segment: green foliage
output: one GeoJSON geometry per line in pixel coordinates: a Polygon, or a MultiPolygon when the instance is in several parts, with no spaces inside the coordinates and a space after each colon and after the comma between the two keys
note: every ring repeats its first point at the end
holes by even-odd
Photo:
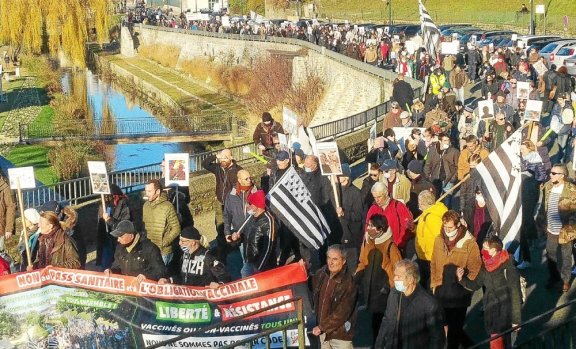
{"type": "Polygon", "coordinates": [[[35,326],[33,325],[43,326],[45,322],[45,315],[39,313],[35,311],[31,311],[33,312],[27,313],[25,318],[25,322],[27,326],[35,326]]]}
{"type": "Polygon", "coordinates": [[[17,333],[19,329],[19,326],[15,317],[11,313],[4,311],[4,306],[0,311],[0,337],[9,337],[17,333]]]}

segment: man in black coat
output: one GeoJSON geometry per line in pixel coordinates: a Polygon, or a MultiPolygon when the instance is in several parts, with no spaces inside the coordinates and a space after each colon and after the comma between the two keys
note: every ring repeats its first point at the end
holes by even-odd
{"type": "Polygon", "coordinates": [[[397,101],[403,110],[409,110],[407,106],[411,109],[414,99],[414,92],[410,84],[404,81],[404,74],[399,74],[396,81],[393,86],[393,93],[392,100],[397,101]]]}
{"type": "Polygon", "coordinates": [[[123,220],[117,225],[115,230],[110,233],[113,237],[117,238],[119,244],[115,250],[114,261],[110,269],[106,269],[104,273],[109,275],[111,271],[124,275],[137,277],[138,283],[145,279],[156,280],[167,276],[167,269],[162,258],[161,252],[157,246],[149,240],[139,234],[134,227],[133,223],[127,220],[123,220]]]}
{"type": "Polygon", "coordinates": [[[442,349],[445,344],[445,335],[443,325],[443,314],[442,309],[436,299],[419,285],[419,275],[417,263],[407,260],[402,260],[396,263],[394,271],[394,279],[395,289],[390,292],[387,303],[386,313],[381,325],[375,347],[377,349],[411,349],[415,348],[442,349]]]}
{"type": "Polygon", "coordinates": [[[378,163],[370,163],[370,167],[368,172],[368,176],[363,179],[361,190],[361,194],[363,199],[364,217],[365,217],[369,208],[374,202],[374,198],[372,194],[371,190],[374,184],[381,178],[382,172],[378,163]]]}
{"type": "Polygon", "coordinates": [[[221,284],[230,281],[230,277],[223,263],[220,263],[201,243],[202,236],[196,228],[191,226],[183,229],[180,235],[179,245],[183,252],[180,264],[180,272],[169,279],[163,278],[159,280],[159,284],[163,284],[169,281],[177,284],[184,285],[217,288],[221,284]]]}

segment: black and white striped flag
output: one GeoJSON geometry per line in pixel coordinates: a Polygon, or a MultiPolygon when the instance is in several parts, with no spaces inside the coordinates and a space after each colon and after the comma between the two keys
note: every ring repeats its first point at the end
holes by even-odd
{"type": "Polygon", "coordinates": [[[513,249],[511,245],[515,245],[519,240],[519,232],[521,227],[522,219],[521,180],[521,167],[520,148],[522,137],[521,129],[516,131],[494,151],[476,167],[482,179],[482,192],[486,202],[486,207],[496,229],[506,248],[513,249]]]}
{"type": "Polygon", "coordinates": [[[312,202],[310,193],[294,168],[290,168],[270,191],[268,194],[271,210],[280,221],[288,226],[291,232],[295,234],[303,244],[309,248],[319,249],[330,232],[330,229],[320,209],[312,202]]]}
{"type": "Polygon", "coordinates": [[[423,4],[419,0],[419,9],[421,24],[421,30],[423,45],[428,53],[429,53],[430,57],[436,59],[438,50],[440,43],[440,39],[441,35],[440,31],[433,21],[431,17],[423,4]]]}

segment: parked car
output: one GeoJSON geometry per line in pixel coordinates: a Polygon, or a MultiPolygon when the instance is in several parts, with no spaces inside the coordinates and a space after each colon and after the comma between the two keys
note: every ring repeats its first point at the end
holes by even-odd
{"type": "Polygon", "coordinates": [[[564,60],[563,64],[567,69],[568,74],[572,75],[572,76],[576,75],[576,55],[569,57],[564,60]]]}
{"type": "Polygon", "coordinates": [[[575,55],[576,53],[576,46],[566,46],[557,51],[553,58],[550,62],[558,67],[559,67],[563,65],[565,60],[570,57],[575,55]]]}
{"type": "Polygon", "coordinates": [[[576,39],[569,39],[567,40],[563,40],[552,42],[547,45],[543,47],[539,53],[539,56],[544,57],[548,65],[553,64],[550,62],[554,61],[555,56],[558,51],[564,47],[574,45],[576,45],[576,39]]]}

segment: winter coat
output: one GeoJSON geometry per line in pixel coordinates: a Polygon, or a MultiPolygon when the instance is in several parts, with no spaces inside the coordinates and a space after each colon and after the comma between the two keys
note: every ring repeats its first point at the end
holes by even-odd
{"type": "Polygon", "coordinates": [[[16,202],[6,178],[0,177],[0,236],[4,236],[6,231],[15,232],[16,202]]]}
{"type": "Polygon", "coordinates": [[[388,298],[386,312],[379,330],[377,339],[374,347],[378,349],[412,349],[416,348],[439,349],[443,349],[445,344],[444,319],[443,311],[437,300],[417,283],[415,290],[410,296],[406,296],[402,293],[395,290],[392,290],[388,298]]]}
{"type": "Polygon", "coordinates": [[[35,262],[33,260],[34,269],[38,269],[40,265],[57,267],[71,269],[79,269],[81,265],[77,251],[73,241],[62,229],[58,229],[53,235],[54,243],[50,256],[47,256],[47,261],[40,261],[40,257],[41,255],[40,250],[44,248],[42,236],[39,237],[39,244],[35,262]]]}
{"type": "Polygon", "coordinates": [[[265,212],[257,217],[252,216],[240,232],[243,238],[244,257],[246,262],[253,264],[258,271],[263,271],[271,269],[276,266],[276,256],[275,252],[276,234],[276,228],[273,216],[269,212],[265,212]]]}
{"type": "MultiPolygon", "coordinates": [[[[345,186],[341,186],[340,204],[344,212],[344,216],[339,218],[342,236],[340,240],[344,247],[349,248],[360,248],[363,237],[363,224],[365,216],[365,211],[363,198],[360,190],[350,182],[345,186]]],[[[336,207],[335,202],[333,202],[333,207],[336,207]]],[[[332,195],[331,200],[333,201],[334,197],[332,195]]],[[[331,234],[335,233],[333,230],[331,234]]]]}
{"type": "Polygon", "coordinates": [[[556,85],[557,87],[555,96],[566,93],[569,94],[573,91],[574,87],[574,85],[573,81],[570,76],[562,73],[557,73],[556,85]]]}
{"type": "Polygon", "coordinates": [[[337,339],[347,341],[351,341],[354,336],[354,331],[356,323],[356,313],[357,289],[351,274],[347,270],[345,266],[339,273],[331,277],[326,265],[316,272],[312,279],[312,289],[314,309],[318,320],[321,312],[326,315],[324,320],[318,324],[326,336],[325,340],[337,339]],[[326,289],[333,291],[327,294],[326,289]],[[326,284],[325,288],[322,286],[326,284]]]}
{"type": "Polygon", "coordinates": [[[111,267],[111,271],[119,272],[123,275],[136,277],[140,274],[144,275],[147,279],[156,280],[167,277],[167,269],[162,258],[160,250],[154,243],[136,233],[134,242],[129,247],[118,245],[115,251],[114,258],[114,262],[111,267]]]}
{"type": "Polygon", "coordinates": [[[415,246],[416,244],[416,252],[419,259],[427,261],[431,261],[436,237],[440,234],[442,227],[442,216],[448,209],[442,202],[438,202],[423,211],[417,224],[415,246]]]}
{"type": "Polygon", "coordinates": [[[299,174],[306,187],[309,191],[311,195],[311,199],[314,204],[320,208],[324,206],[330,201],[331,193],[331,185],[326,177],[321,175],[320,169],[318,168],[312,172],[307,172],[303,171],[299,174]]]}
{"type": "Polygon", "coordinates": [[[418,217],[422,213],[419,208],[418,203],[418,196],[421,192],[425,190],[429,190],[435,193],[435,188],[433,184],[422,174],[415,179],[411,180],[410,196],[410,200],[408,201],[407,206],[414,217],[418,217]]]}
{"type": "Polygon", "coordinates": [[[483,265],[475,280],[471,280],[465,276],[459,283],[467,289],[473,291],[483,288],[483,298],[484,320],[486,329],[489,334],[499,333],[511,328],[512,324],[521,324],[521,312],[522,296],[520,286],[520,277],[511,257],[495,270],[489,273],[483,265]]]}
{"type": "Polygon", "coordinates": [[[167,200],[166,196],[163,192],[154,202],[146,201],[143,206],[143,223],[147,238],[157,246],[160,248],[162,255],[167,255],[172,253],[172,244],[178,237],[181,230],[177,215],[175,210],[171,203],[167,200]]]}
{"type": "MultiPolygon", "coordinates": [[[[409,179],[404,175],[397,172],[395,180],[393,186],[392,193],[391,197],[405,204],[410,200],[410,193],[411,183],[409,179]]],[[[388,185],[387,180],[388,179],[384,179],[384,184],[388,185]]]]}
{"type": "MultiPolygon", "coordinates": [[[[402,122],[400,116],[401,110],[398,110],[397,113],[393,113],[392,111],[388,112],[384,117],[382,127],[383,132],[387,129],[393,128],[396,127],[402,127],[402,122]]],[[[402,105],[400,108],[403,109],[402,105]]]]}
{"type": "Polygon", "coordinates": [[[394,287],[394,266],[402,257],[398,247],[394,244],[392,239],[389,237],[383,241],[374,240],[366,238],[361,248],[358,266],[354,278],[361,286],[363,297],[369,311],[377,313],[384,313],[386,308],[386,302],[391,289],[394,287]]]}
{"type": "Polygon", "coordinates": [[[494,116],[496,116],[496,114],[501,113],[505,115],[506,119],[507,122],[512,123],[513,123],[514,116],[515,112],[512,106],[508,104],[504,103],[502,104],[494,103],[494,116]]]}
{"type": "Polygon", "coordinates": [[[281,124],[273,120],[270,126],[268,126],[261,122],[257,125],[253,134],[253,140],[256,145],[262,145],[268,149],[270,148],[274,148],[273,140],[273,136],[277,134],[284,134],[283,128],[281,124]]]}
{"type": "Polygon", "coordinates": [[[468,276],[472,281],[476,278],[481,268],[481,263],[479,247],[471,233],[466,232],[453,249],[449,252],[443,238],[444,234],[440,234],[436,237],[431,262],[431,287],[435,296],[444,308],[456,308],[469,306],[471,302],[471,293],[463,288],[458,282],[456,276],[456,270],[459,266],[463,268],[468,272],[468,276]]]}
{"type": "Polygon", "coordinates": [[[257,191],[256,186],[253,186],[250,192],[242,192],[238,193],[237,188],[233,188],[231,192],[227,196],[225,200],[223,215],[224,217],[224,235],[230,235],[233,231],[237,231],[242,225],[248,217],[246,209],[248,203],[247,200],[248,195],[257,191]]]}
{"type": "MultiPolygon", "coordinates": [[[[560,208],[560,203],[564,203],[567,207],[576,207],[576,185],[570,182],[566,181],[559,199],[559,206],[560,208]]],[[[545,222],[547,221],[547,217],[548,201],[550,197],[550,193],[553,187],[551,180],[544,184],[542,191],[543,191],[542,204],[540,205],[539,216],[539,220],[545,222]]],[[[559,213],[561,222],[563,227],[569,225],[576,226],[576,217],[573,210],[568,210],[564,211],[559,208],[559,213]]]]}
{"type": "Polygon", "coordinates": [[[398,80],[393,86],[392,100],[398,102],[403,110],[407,110],[407,106],[410,107],[412,106],[414,99],[414,92],[410,84],[403,80],[398,80]]]}
{"type": "Polygon", "coordinates": [[[223,205],[226,196],[232,189],[236,185],[237,181],[237,172],[243,168],[237,164],[235,160],[233,160],[230,166],[226,168],[222,168],[219,164],[214,162],[216,159],[216,154],[208,157],[202,161],[202,167],[208,171],[214,174],[216,178],[216,197],[219,202],[223,205]]]}
{"type": "Polygon", "coordinates": [[[383,209],[374,203],[367,212],[366,222],[369,222],[372,216],[377,214],[384,215],[387,219],[390,228],[392,232],[394,243],[400,248],[404,248],[408,240],[410,240],[413,236],[412,230],[413,228],[413,217],[407,206],[400,202],[391,198],[385,209],[383,209]]]}
{"type": "Polygon", "coordinates": [[[439,180],[440,178],[441,166],[443,166],[445,175],[443,182],[446,183],[450,182],[455,183],[457,182],[457,174],[459,151],[455,148],[451,146],[447,149],[443,150],[438,150],[438,143],[435,146],[431,147],[424,168],[425,175],[432,181],[439,180]]]}
{"type": "MultiPolygon", "coordinates": [[[[466,146],[465,148],[461,150],[458,160],[458,164],[457,166],[458,172],[457,179],[461,180],[470,172],[470,168],[468,160],[472,154],[466,146]]],[[[489,151],[481,145],[477,145],[477,147],[473,154],[479,154],[482,160],[488,157],[489,151]]]]}
{"type": "Polygon", "coordinates": [[[185,252],[183,254],[181,260],[180,274],[173,278],[174,283],[182,285],[197,286],[209,286],[211,282],[222,283],[230,282],[230,277],[224,265],[217,260],[206,248],[200,246],[197,250],[191,253],[185,252]]]}

